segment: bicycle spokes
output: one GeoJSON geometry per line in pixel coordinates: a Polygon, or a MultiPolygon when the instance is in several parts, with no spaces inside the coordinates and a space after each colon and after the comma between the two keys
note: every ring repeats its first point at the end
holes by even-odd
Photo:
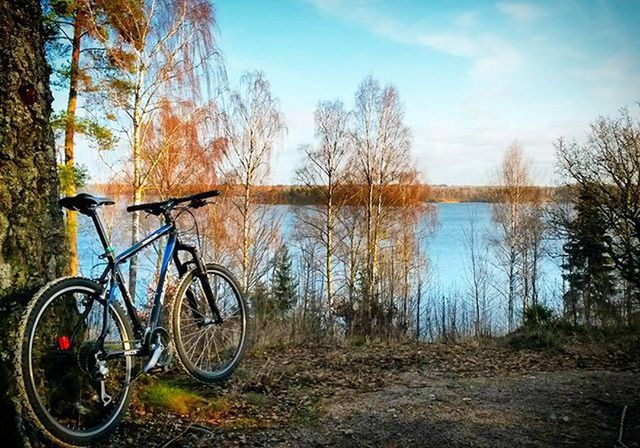
{"type": "MultiPolygon", "coordinates": [[[[88,293],[68,292],[53,297],[42,309],[32,331],[30,348],[31,378],[37,399],[50,418],[61,426],[74,430],[84,430],[98,426],[113,415],[112,397],[122,392],[128,383],[130,362],[126,357],[108,361],[101,361],[98,356],[101,349],[95,341],[102,328],[103,303],[87,299],[88,293]],[[92,309],[86,310],[87,304],[91,304],[92,309]]],[[[127,338],[112,310],[105,345],[124,350],[127,338]]]]}
{"type": "Polygon", "coordinates": [[[181,358],[188,367],[203,374],[217,374],[226,370],[233,364],[243,343],[245,319],[244,312],[238,291],[228,279],[214,272],[208,272],[207,277],[211,290],[211,296],[207,297],[205,285],[200,277],[194,276],[185,293],[186,299],[178,300],[180,309],[177,318],[177,326],[174,330],[179,341],[181,358]],[[214,311],[209,304],[212,300],[215,305],[214,311]]]}

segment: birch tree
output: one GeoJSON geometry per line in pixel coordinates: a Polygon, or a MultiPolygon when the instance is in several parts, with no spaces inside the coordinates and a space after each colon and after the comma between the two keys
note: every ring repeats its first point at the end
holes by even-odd
{"type": "Polygon", "coordinates": [[[254,206],[254,187],[265,182],[269,172],[272,151],[277,140],[287,130],[278,99],[272,96],[270,85],[262,72],[249,72],[242,75],[238,90],[230,90],[225,93],[219,120],[221,138],[225,139],[226,149],[223,167],[225,182],[237,188],[239,194],[234,199],[234,204],[239,217],[237,224],[239,228],[241,253],[240,267],[242,288],[245,292],[264,272],[258,272],[258,266],[265,264],[260,262],[265,256],[265,251],[253,252],[254,264],[251,256],[258,240],[268,241],[275,225],[266,210],[258,214],[254,206]]]}
{"type": "Polygon", "coordinates": [[[416,170],[407,172],[400,176],[393,201],[392,215],[394,223],[390,236],[394,243],[396,255],[400,263],[400,303],[398,307],[400,311],[398,326],[400,336],[405,336],[410,328],[410,319],[412,304],[412,297],[416,296],[421,274],[426,270],[428,258],[421,244],[435,228],[437,217],[435,206],[426,203],[421,197],[420,176],[416,170]]]}
{"type": "Polygon", "coordinates": [[[300,148],[304,161],[303,166],[297,171],[296,180],[310,190],[313,196],[320,202],[303,208],[297,216],[302,224],[310,230],[311,236],[319,240],[325,251],[324,264],[325,288],[330,320],[334,309],[334,256],[336,248],[335,235],[338,214],[346,198],[344,187],[341,192],[339,187],[344,186],[344,176],[350,150],[349,115],[340,101],[328,102],[319,102],[314,115],[316,129],[315,134],[319,142],[315,145],[305,145],[300,148]]]}
{"type": "Polygon", "coordinates": [[[636,299],[640,301],[640,259],[640,122],[637,118],[637,111],[633,116],[628,109],[622,109],[616,117],[600,117],[591,124],[586,141],[578,142],[561,139],[555,144],[559,167],[569,183],[575,184],[580,194],[587,194],[592,198],[591,204],[604,222],[606,230],[606,252],[613,262],[621,277],[632,285],[636,291],[636,299]]]}
{"type": "Polygon", "coordinates": [[[479,337],[487,333],[489,321],[487,314],[488,310],[489,282],[490,273],[489,269],[488,250],[486,236],[478,227],[478,211],[475,207],[470,213],[467,225],[464,227],[463,232],[466,255],[466,261],[465,265],[466,279],[469,286],[471,299],[474,305],[474,326],[475,336],[479,337]]]}
{"type": "MultiPolygon", "coordinates": [[[[499,265],[505,274],[507,282],[507,289],[503,292],[507,303],[507,315],[509,332],[514,329],[515,321],[515,306],[518,295],[522,292],[519,273],[519,268],[522,258],[523,240],[525,236],[526,210],[531,183],[531,164],[524,156],[522,147],[514,142],[505,153],[501,164],[496,170],[494,178],[495,192],[495,199],[491,206],[492,212],[492,219],[496,227],[497,233],[491,238],[498,260],[499,265]]],[[[527,305],[523,303],[523,308],[527,305]]]]}
{"type": "MultiPolygon", "coordinates": [[[[107,53],[111,74],[104,79],[103,85],[109,101],[120,112],[119,121],[129,143],[132,171],[126,176],[132,190],[133,204],[141,203],[149,184],[151,171],[145,172],[143,164],[143,151],[150,134],[155,114],[160,110],[164,101],[171,100],[181,101],[187,98],[196,100],[203,95],[213,74],[223,74],[214,37],[215,17],[210,0],[149,0],[129,2],[110,2],[106,0],[101,4],[115,31],[101,36],[102,41],[109,47],[107,53]]],[[[140,212],[133,212],[131,224],[131,242],[138,241],[140,228],[140,212]]],[[[130,262],[129,281],[131,292],[135,291],[137,272],[137,257],[133,256],[130,262]]]]}
{"type": "Polygon", "coordinates": [[[384,229],[384,194],[388,186],[396,182],[403,173],[409,170],[410,154],[410,130],[404,123],[404,110],[397,91],[392,85],[382,88],[379,82],[368,76],[360,85],[355,98],[353,137],[355,141],[354,168],[357,174],[358,182],[364,186],[364,201],[367,242],[367,260],[364,278],[366,294],[365,302],[362,308],[363,315],[364,331],[369,332],[374,311],[379,308],[376,297],[376,288],[379,257],[379,242],[384,229]]]}
{"type": "Polygon", "coordinates": [[[223,150],[214,137],[215,108],[212,103],[199,107],[190,102],[176,102],[164,101],[161,106],[150,129],[141,154],[143,171],[148,173],[148,186],[163,199],[173,196],[185,195],[194,190],[212,189],[217,180],[218,166],[223,150]]]}

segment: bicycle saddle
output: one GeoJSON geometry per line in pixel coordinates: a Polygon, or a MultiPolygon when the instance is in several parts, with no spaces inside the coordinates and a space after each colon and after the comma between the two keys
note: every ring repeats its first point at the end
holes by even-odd
{"type": "Polygon", "coordinates": [[[94,212],[97,207],[104,205],[112,205],[116,202],[106,197],[97,197],[87,193],[81,193],[72,197],[65,197],[59,200],[58,204],[62,207],[85,214],[90,214],[94,212]]]}

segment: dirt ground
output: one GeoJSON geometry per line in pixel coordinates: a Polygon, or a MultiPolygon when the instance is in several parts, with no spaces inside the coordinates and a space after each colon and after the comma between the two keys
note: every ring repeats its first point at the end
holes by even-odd
{"type": "Polygon", "coordinates": [[[441,447],[640,447],[640,365],[622,352],[611,350],[586,350],[580,347],[557,351],[516,350],[497,345],[412,344],[408,346],[378,345],[331,347],[312,346],[254,351],[229,383],[223,387],[204,387],[176,371],[137,385],[137,397],[128,416],[117,432],[104,446],[167,447],[441,447]],[[168,399],[149,398],[157,388],[169,388],[168,399]]]}

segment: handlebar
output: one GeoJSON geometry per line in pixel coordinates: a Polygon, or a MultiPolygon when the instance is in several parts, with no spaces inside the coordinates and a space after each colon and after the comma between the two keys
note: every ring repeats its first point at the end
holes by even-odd
{"type": "Polygon", "coordinates": [[[187,202],[192,202],[195,207],[205,205],[205,199],[221,195],[219,190],[212,190],[210,191],[204,192],[188,196],[173,198],[163,201],[162,201],[131,205],[126,208],[127,212],[133,212],[142,210],[152,214],[158,215],[173,208],[176,204],[187,202]]]}

